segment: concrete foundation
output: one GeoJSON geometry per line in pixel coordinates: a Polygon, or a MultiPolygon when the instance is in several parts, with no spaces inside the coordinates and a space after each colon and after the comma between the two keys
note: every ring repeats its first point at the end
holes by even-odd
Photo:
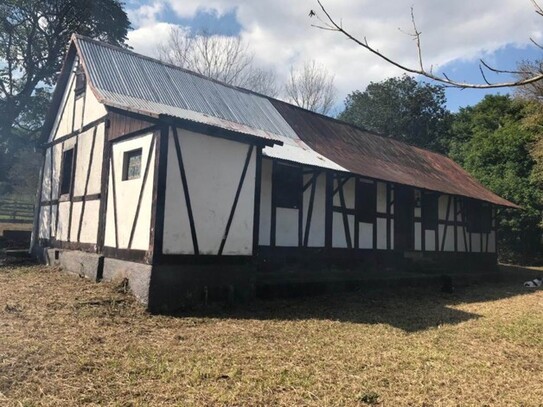
{"type": "Polygon", "coordinates": [[[103,277],[103,281],[118,281],[119,283],[126,279],[129,289],[139,301],[147,305],[149,301],[149,289],[152,271],[152,266],[150,265],[109,258],[104,258],[103,277]]]}
{"type": "Polygon", "coordinates": [[[46,264],[61,267],[63,271],[79,275],[79,276],[88,278],[93,281],[99,281],[102,277],[103,262],[104,258],[102,255],[94,253],[90,253],[74,250],[67,250],[51,248],[47,248],[44,252],[45,260],[46,264]]]}

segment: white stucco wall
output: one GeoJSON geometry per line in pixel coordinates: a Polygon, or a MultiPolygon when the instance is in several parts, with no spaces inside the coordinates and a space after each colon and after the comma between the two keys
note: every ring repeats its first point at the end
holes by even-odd
{"type": "Polygon", "coordinates": [[[86,89],[84,93],[76,98],[74,90],[76,77],[75,72],[78,63],[76,59],[72,65],[67,83],[55,121],[50,134],[49,140],[57,139],[80,129],[86,125],[103,117],[107,114],[105,106],[99,102],[94,95],[87,81],[86,89]]]}
{"type": "Polygon", "coordinates": [[[110,166],[106,214],[105,240],[105,246],[125,249],[148,250],[149,246],[151,219],[152,197],[153,184],[155,164],[154,159],[156,149],[152,146],[153,134],[150,133],[113,143],[112,148],[112,162],[110,166]],[[124,152],[142,148],[141,170],[139,178],[122,181],[124,152]],[[147,164],[149,154],[151,155],[147,177],[143,190],[139,213],[137,219],[132,245],[129,247],[130,234],[135,220],[138,201],[144,178],[145,168],[147,164]],[[113,192],[113,183],[115,183],[116,202],[114,205],[113,192]],[[115,236],[115,214],[117,218],[117,243],[115,236]]]}
{"type": "MultiPolygon", "coordinates": [[[[324,247],[325,243],[325,213],[326,201],[325,197],[326,183],[326,176],[324,171],[317,176],[314,195],[312,212],[309,227],[309,232],[307,244],[308,247],[324,247]]],[[[309,214],[309,204],[311,196],[311,186],[304,191],[303,200],[303,217],[302,240],[304,237],[309,214]]],[[[313,175],[308,174],[304,176],[304,185],[312,179],[313,175]]]]}
{"type": "MultiPolygon", "coordinates": [[[[199,251],[200,254],[217,255],[221,245],[249,148],[246,144],[178,129],[181,152],[186,175],[199,251]]],[[[165,217],[163,252],[167,254],[193,254],[194,250],[185,198],[173,136],[170,134],[167,171],[165,217]]],[[[252,255],[256,156],[256,148],[253,148],[246,174],[227,239],[223,251],[223,255],[252,255]]]]}

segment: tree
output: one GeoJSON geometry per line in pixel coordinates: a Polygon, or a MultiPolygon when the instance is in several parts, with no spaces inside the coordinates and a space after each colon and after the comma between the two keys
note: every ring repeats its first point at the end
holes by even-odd
{"type": "Polygon", "coordinates": [[[371,82],[363,92],[355,91],[348,95],[345,101],[345,109],[338,118],[363,128],[383,134],[420,147],[427,148],[435,151],[444,152],[447,146],[447,140],[450,130],[451,116],[445,106],[446,100],[443,86],[418,82],[410,76],[405,75],[401,77],[392,78],[379,82],[371,82]]]}
{"type": "MultiPolygon", "coordinates": [[[[48,104],[51,90],[56,81],[56,74],[60,69],[71,33],[79,33],[117,45],[124,45],[130,24],[119,0],[4,0],[0,5],[0,161],[6,162],[13,159],[13,154],[21,144],[27,146],[39,141],[38,137],[48,104]]],[[[5,177],[8,171],[1,171],[0,178],[5,177]]]]}
{"type": "Polygon", "coordinates": [[[334,76],[329,73],[326,68],[317,64],[314,60],[308,63],[305,63],[301,69],[297,69],[291,68],[290,75],[285,86],[285,93],[289,102],[295,104],[300,107],[320,113],[325,115],[330,113],[334,105],[337,91],[334,85],[334,76]]]}
{"type": "Polygon", "coordinates": [[[171,29],[168,39],[158,47],[158,55],[160,59],[166,62],[201,74],[205,76],[228,84],[245,88],[273,97],[277,96],[278,90],[275,72],[257,67],[254,62],[254,55],[250,50],[248,44],[239,37],[227,36],[212,34],[204,30],[195,35],[177,26],[171,29]]]}
{"type": "MultiPolygon", "coordinates": [[[[532,82],[515,88],[515,95],[522,98],[543,101],[543,81],[532,82]]],[[[533,72],[539,72],[543,73],[543,60],[525,61],[518,62],[517,67],[517,72],[516,76],[518,80],[523,80],[529,78],[533,72]]]]}
{"type": "MultiPolygon", "coordinates": [[[[495,73],[517,74],[520,72],[493,68],[480,59],[479,69],[484,83],[471,83],[463,82],[452,79],[444,73],[441,75],[434,73],[432,66],[428,69],[423,60],[423,56],[421,44],[421,34],[416,24],[413,8],[411,8],[412,32],[407,34],[411,36],[415,41],[418,55],[418,66],[408,66],[398,61],[382,52],[370,45],[366,37],[358,38],[345,29],[341,21],[338,23],[331,15],[323,5],[321,0],[316,0],[323,15],[322,19],[318,12],[310,9],[309,16],[311,18],[316,17],[320,23],[312,26],[323,30],[340,33],[348,39],[392,65],[410,74],[420,75],[437,82],[452,87],[464,89],[468,88],[475,89],[485,89],[524,86],[543,80],[543,72],[536,70],[527,73],[526,77],[519,79],[515,81],[492,83],[488,81],[485,75],[485,70],[495,73]]],[[[535,0],[531,0],[537,14],[543,17],[543,9],[535,0]]],[[[531,39],[534,44],[540,48],[543,47],[531,39]]]]}
{"type": "MultiPolygon", "coordinates": [[[[532,145],[538,138],[533,126],[526,121],[534,108],[539,108],[532,102],[512,99],[508,96],[488,95],[474,107],[461,108],[455,119],[453,127],[457,142],[452,148],[451,156],[484,185],[501,196],[522,206],[522,210],[502,209],[499,219],[498,235],[503,250],[522,255],[525,261],[540,251],[541,228],[539,224],[543,213],[543,192],[534,177],[535,162],[531,152],[532,145]]],[[[543,124],[541,119],[539,125],[543,124]]]]}

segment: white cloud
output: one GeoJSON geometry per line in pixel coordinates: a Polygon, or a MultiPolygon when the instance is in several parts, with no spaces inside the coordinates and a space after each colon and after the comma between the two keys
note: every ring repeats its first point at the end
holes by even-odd
{"type": "MultiPolygon", "coordinates": [[[[406,65],[417,66],[417,50],[411,38],[400,30],[411,31],[410,7],[413,6],[418,27],[422,34],[425,63],[435,69],[454,60],[470,60],[492,52],[508,44],[527,45],[531,36],[541,39],[540,25],[542,20],[536,15],[529,1],[507,0],[461,0],[451,1],[415,0],[323,0],[324,5],[337,20],[341,19],[345,28],[360,38],[366,36],[369,42],[383,52],[406,65]]],[[[130,33],[129,40],[135,51],[153,55],[157,44],[166,39],[169,24],[157,21],[156,17],[166,2],[180,17],[189,18],[195,16],[198,10],[216,11],[219,16],[231,10],[236,10],[237,19],[242,28],[241,36],[249,42],[256,55],[256,59],[263,65],[274,67],[281,77],[285,78],[291,64],[300,65],[305,61],[315,59],[334,73],[341,98],[354,89],[362,89],[371,81],[378,81],[402,73],[339,34],[310,27],[318,20],[307,17],[311,8],[321,15],[316,0],[252,0],[159,0],[130,12],[130,17],[138,28],[130,33]]]]}

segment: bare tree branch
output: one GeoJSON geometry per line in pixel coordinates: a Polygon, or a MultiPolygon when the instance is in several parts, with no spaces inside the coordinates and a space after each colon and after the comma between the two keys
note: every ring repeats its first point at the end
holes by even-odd
{"type": "MultiPolygon", "coordinates": [[[[324,16],[322,19],[315,11],[310,17],[316,17],[320,23],[312,26],[323,30],[337,32],[343,35],[360,46],[392,65],[406,72],[422,76],[450,87],[465,89],[488,89],[493,88],[516,87],[532,84],[543,79],[543,72],[538,72],[528,76],[524,76],[515,81],[503,82],[496,82],[492,83],[488,81],[480,65],[480,70],[485,83],[472,83],[453,80],[444,73],[440,76],[433,73],[432,69],[426,70],[423,64],[422,51],[420,38],[421,34],[416,25],[413,9],[411,7],[411,15],[414,32],[409,34],[415,40],[417,49],[419,68],[416,68],[405,65],[393,59],[370,45],[366,37],[359,39],[343,28],[341,21],[339,23],[334,19],[323,5],[321,0],[316,0],[324,16]]],[[[518,74],[519,72],[492,68],[482,60],[482,66],[495,73],[502,74],[518,74]]],[[[535,8],[536,13],[543,16],[543,9],[535,0],[531,0],[535,8]]]]}
{"type": "Polygon", "coordinates": [[[275,71],[260,68],[254,64],[254,54],[249,50],[249,45],[239,37],[213,35],[205,31],[195,34],[174,26],[170,32],[169,39],[158,47],[158,55],[161,60],[201,74],[228,84],[245,88],[276,98],[279,92],[275,71]]]}

